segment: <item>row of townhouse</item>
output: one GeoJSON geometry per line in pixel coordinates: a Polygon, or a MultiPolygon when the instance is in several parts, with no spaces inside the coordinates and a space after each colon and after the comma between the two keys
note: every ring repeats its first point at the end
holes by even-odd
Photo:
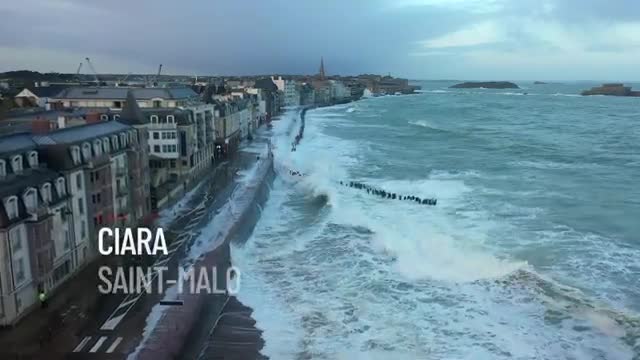
{"type": "Polygon", "coordinates": [[[56,288],[98,255],[97,232],[101,226],[123,227],[139,224],[151,211],[146,135],[143,131],[116,121],[92,123],[51,131],[45,122],[29,133],[18,133],[0,137],[0,325],[12,325],[37,303],[38,291],[55,292],[56,288]]]}
{"type": "Polygon", "coordinates": [[[277,96],[258,88],[246,89],[205,101],[190,89],[88,88],[66,88],[49,100],[54,112],[74,112],[77,122],[67,121],[58,115],[37,115],[29,128],[23,127],[21,132],[0,136],[0,301],[0,326],[15,323],[37,303],[37,294],[41,290],[51,293],[98,255],[97,232],[102,226],[125,227],[140,225],[156,209],[162,207],[192,187],[217,159],[229,155],[242,139],[248,138],[269,115],[269,106],[277,106],[277,96]]]}
{"type": "Polygon", "coordinates": [[[139,129],[144,129],[148,135],[149,166],[151,175],[152,201],[153,208],[160,208],[180,196],[192,186],[218,158],[223,157],[236,148],[240,140],[247,137],[258,126],[247,127],[249,120],[259,118],[259,115],[235,110],[249,108],[247,104],[238,105],[234,99],[225,99],[214,104],[213,99],[208,102],[190,88],[114,88],[101,87],[97,88],[67,88],[51,100],[56,108],[108,109],[113,114],[112,118],[139,129]]]}

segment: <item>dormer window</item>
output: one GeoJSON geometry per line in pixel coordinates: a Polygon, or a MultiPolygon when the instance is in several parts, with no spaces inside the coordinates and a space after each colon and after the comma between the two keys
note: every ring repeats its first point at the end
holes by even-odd
{"type": "Polygon", "coordinates": [[[32,168],[37,168],[38,166],[38,156],[36,151],[33,151],[29,153],[28,158],[29,166],[32,168]]]}
{"type": "Polygon", "coordinates": [[[15,196],[11,196],[4,201],[5,210],[9,219],[10,220],[14,219],[18,217],[18,204],[17,197],[15,196]]]}
{"type": "Polygon", "coordinates": [[[112,135],[111,138],[111,142],[114,149],[114,150],[118,150],[119,148],[119,143],[118,136],[116,135],[112,135]]]}
{"type": "Polygon", "coordinates": [[[5,160],[0,159],[0,177],[5,177],[6,175],[6,164],[5,160]]]}
{"type": "Polygon", "coordinates": [[[65,179],[62,177],[61,177],[56,180],[56,190],[59,197],[62,197],[66,195],[66,186],[65,179]]]}
{"type": "Polygon", "coordinates": [[[30,188],[23,194],[23,199],[27,212],[32,214],[36,213],[37,205],[38,205],[37,200],[37,193],[35,189],[31,188],[30,188]]]}
{"type": "Polygon", "coordinates": [[[95,156],[98,156],[102,154],[102,142],[99,140],[95,140],[93,144],[93,148],[95,156]]]}
{"type": "Polygon", "coordinates": [[[171,123],[171,124],[175,123],[175,116],[173,115],[167,115],[167,123],[171,123]]]}
{"type": "Polygon", "coordinates": [[[102,114],[101,116],[100,114],[100,119],[103,121],[107,121],[109,120],[109,116],[106,114],[102,114]]]}
{"type": "Polygon", "coordinates": [[[151,115],[150,118],[151,123],[153,124],[157,124],[159,122],[158,120],[158,116],[156,115],[151,115]]]}
{"type": "Polygon", "coordinates": [[[91,147],[89,143],[83,143],[82,148],[83,155],[85,159],[85,161],[88,161],[90,158],[91,160],[91,147]]]}
{"type": "Polygon", "coordinates": [[[113,120],[117,120],[120,119],[120,115],[118,114],[114,114],[113,116],[113,120]]]}
{"type": "Polygon", "coordinates": [[[44,202],[47,203],[51,202],[52,195],[51,192],[51,184],[49,183],[45,183],[41,188],[41,196],[44,202]]]}
{"type": "Polygon", "coordinates": [[[12,162],[12,168],[14,173],[21,173],[23,168],[22,156],[21,155],[17,155],[13,157],[12,162]]]}
{"type": "Polygon", "coordinates": [[[104,152],[106,153],[110,153],[110,146],[108,138],[105,138],[101,141],[103,142],[104,152]]]}
{"type": "Polygon", "coordinates": [[[71,152],[72,160],[74,165],[76,165],[80,164],[81,161],[80,156],[80,148],[77,146],[72,146],[70,150],[71,152]]]}
{"type": "Polygon", "coordinates": [[[123,147],[127,147],[127,138],[126,133],[121,133],[120,136],[120,140],[123,147]]]}

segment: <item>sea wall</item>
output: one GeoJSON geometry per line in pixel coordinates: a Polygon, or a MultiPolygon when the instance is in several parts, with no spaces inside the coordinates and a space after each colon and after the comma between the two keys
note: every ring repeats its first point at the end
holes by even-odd
{"type": "MultiPolygon", "coordinates": [[[[248,180],[237,187],[227,203],[212,220],[216,233],[211,235],[211,240],[208,244],[212,249],[203,254],[193,266],[197,270],[203,268],[210,269],[214,267],[218,270],[218,288],[226,288],[226,274],[224,270],[230,265],[230,241],[246,241],[259,219],[262,207],[268,198],[271,185],[275,176],[273,164],[273,156],[270,149],[268,155],[260,158],[257,163],[254,175],[248,180]]],[[[214,318],[221,312],[225,302],[225,295],[195,294],[185,294],[176,294],[176,300],[183,300],[183,305],[166,307],[153,327],[143,338],[135,352],[131,354],[130,359],[149,360],[172,360],[178,358],[194,327],[202,316],[204,311],[210,316],[213,312],[214,318]]],[[[184,288],[188,289],[190,285],[186,284],[184,288]]]]}

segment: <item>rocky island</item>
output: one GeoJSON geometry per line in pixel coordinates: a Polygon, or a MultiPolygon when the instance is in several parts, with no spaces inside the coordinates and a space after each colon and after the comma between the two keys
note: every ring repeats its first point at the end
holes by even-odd
{"type": "Polygon", "coordinates": [[[540,85],[547,84],[546,82],[540,81],[534,81],[534,83],[532,84],[536,85],[540,85]]]}
{"type": "Polygon", "coordinates": [[[452,88],[477,88],[498,89],[519,89],[518,85],[514,83],[503,81],[492,81],[488,82],[463,82],[449,87],[452,88]]]}
{"type": "Polygon", "coordinates": [[[640,97],[640,91],[635,91],[631,90],[631,87],[625,86],[621,83],[608,83],[601,86],[591,88],[590,90],[585,90],[580,94],[584,96],[595,95],[622,96],[640,97]]]}

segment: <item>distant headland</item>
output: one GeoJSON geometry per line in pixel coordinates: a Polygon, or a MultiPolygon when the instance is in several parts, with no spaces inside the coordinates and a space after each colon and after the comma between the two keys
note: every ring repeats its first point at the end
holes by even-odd
{"type": "Polygon", "coordinates": [[[581,93],[583,96],[596,95],[621,96],[640,97],[640,91],[632,91],[631,87],[625,86],[621,83],[607,83],[600,86],[591,88],[590,90],[586,90],[581,93]]]}
{"type": "Polygon", "coordinates": [[[515,83],[503,81],[490,81],[488,82],[463,82],[449,87],[452,88],[477,88],[498,89],[520,89],[515,83]]]}

